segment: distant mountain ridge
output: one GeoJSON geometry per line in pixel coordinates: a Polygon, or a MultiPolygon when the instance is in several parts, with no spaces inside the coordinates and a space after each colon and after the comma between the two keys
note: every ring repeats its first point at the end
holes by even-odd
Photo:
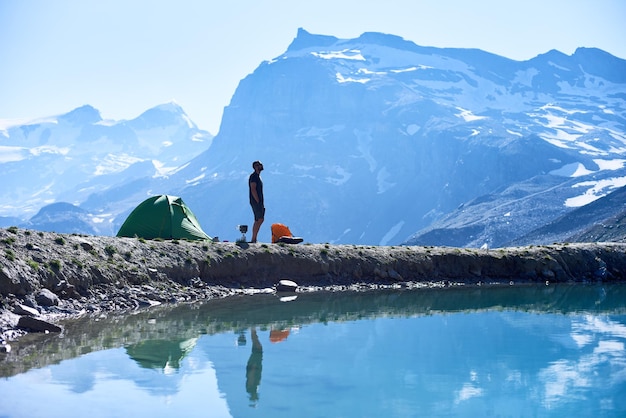
{"type": "MultiPolygon", "coordinates": [[[[84,105],[65,114],[36,120],[19,125],[9,125],[0,130],[0,190],[3,195],[12,197],[0,206],[0,213],[12,219],[31,216],[48,202],[66,201],[78,206],[93,193],[139,179],[163,176],[185,163],[209,147],[213,136],[197,127],[178,104],[171,102],[151,108],[134,119],[118,121],[103,120],[98,110],[89,105],[84,105]]],[[[93,208],[91,227],[81,226],[88,233],[96,232],[109,235],[115,233],[116,226],[112,224],[114,213],[105,213],[97,208],[93,208]]],[[[123,211],[127,209],[127,204],[116,210],[123,211]]],[[[148,197],[149,191],[145,189],[144,194],[148,197]]],[[[58,206],[51,211],[60,211],[58,206]]],[[[71,226],[72,233],[77,228],[71,226]]]]}
{"type": "MultiPolygon", "coordinates": [[[[594,48],[580,48],[570,56],[553,50],[526,61],[516,61],[476,49],[422,47],[394,35],[367,32],[354,40],[311,34],[302,28],[283,54],[260,64],[256,70],[241,81],[223,115],[220,132],[199,150],[192,148],[184,159],[167,147],[150,147],[168,142],[177,128],[189,144],[195,138],[206,138],[186,116],[174,117],[175,124],[166,121],[177,112],[156,110],[127,123],[113,124],[116,130],[150,131],[139,140],[120,134],[122,155],[131,156],[130,149],[145,149],[138,162],[100,155],[103,172],[116,164],[120,168],[91,178],[87,183],[50,197],[75,203],[88,212],[104,214],[112,232],[122,223],[127,213],[150,194],[170,193],[183,197],[209,235],[233,239],[239,235],[235,225],[251,222],[246,183],[254,159],[264,160],[267,214],[260,239],[269,241],[269,225],[275,222],[285,223],[305,241],[356,244],[411,244],[497,247],[512,242],[565,215],[626,185],[626,110],[626,61],[594,48]],[[164,170],[150,165],[149,152],[156,153],[164,170]],[[169,130],[152,129],[150,123],[167,125],[169,130]]],[[[83,132],[85,141],[103,138],[101,122],[93,122],[94,114],[85,109],[90,128],[83,132]]],[[[31,132],[29,140],[42,139],[31,132]]],[[[2,163],[0,175],[7,175],[2,163]]],[[[17,201],[27,201],[26,193],[17,201]]]]}

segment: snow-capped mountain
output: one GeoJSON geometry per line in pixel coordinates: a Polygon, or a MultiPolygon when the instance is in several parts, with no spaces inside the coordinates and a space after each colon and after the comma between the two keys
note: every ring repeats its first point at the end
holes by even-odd
{"type": "MultiPolygon", "coordinates": [[[[147,177],[165,176],[208,148],[212,139],[212,135],[200,129],[189,119],[180,106],[173,102],[154,107],[132,120],[115,121],[103,120],[99,111],[88,105],[83,106],[63,115],[25,122],[3,121],[0,132],[0,194],[9,197],[0,204],[0,215],[24,218],[35,214],[43,206],[49,203],[64,201],[78,205],[85,201],[91,194],[147,177]]],[[[116,232],[108,221],[113,214],[96,209],[94,213],[96,224],[100,224],[102,228],[99,232],[110,234],[116,232]]],[[[127,204],[119,210],[126,210],[127,204]]]]}
{"type": "Polygon", "coordinates": [[[99,231],[95,228],[93,215],[77,206],[64,202],[59,202],[44,206],[37,214],[30,218],[28,222],[21,225],[30,229],[45,231],[63,231],[63,233],[80,233],[94,235],[98,235],[99,231]]]}
{"type": "Polygon", "coordinates": [[[284,222],[296,233],[314,242],[385,244],[420,242],[418,238],[441,224],[442,237],[436,243],[462,246],[501,245],[626,183],[625,156],[626,61],[596,49],[579,48],[571,57],[554,50],[527,61],[519,62],[478,50],[426,48],[394,36],[374,33],[346,40],[300,32],[284,54],[264,63],[241,82],[223,116],[221,128],[210,149],[177,173],[178,191],[198,214],[206,229],[215,235],[231,235],[235,225],[250,220],[246,184],[252,160],[261,159],[265,164],[267,223],[284,222]]]}
{"type": "MultiPolygon", "coordinates": [[[[467,246],[502,246],[626,184],[626,61],[595,48],[579,48],[571,57],[553,50],[527,61],[515,61],[479,50],[423,47],[393,35],[366,33],[355,39],[339,39],[331,36],[313,35],[301,29],[284,54],[263,63],[240,83],[224,113],[220,130],[207,149],[185,164],[183,157],[174,162],[161,159],[164,167],[177,166],[167,177],[154,177],[156,169],[149,159],[111,174],[119,176],[113,183],[104,176],[91,176],[90,188],[69,188],[62,200],[79,203],[83,210],[117,215],[112,225],[119,227],[128,212],[149,194],[169,193],[181,196],[196,215],[208,235],[230,240],[240,237],[235,225],[253,223],[246,184],[253,160],[262,159],[267,213],[260,240],[270,241],[270,224],[280,221],[308,242],[319,242],[386,245],[408,243],[467,246]]],[[[150,122],[163,117],[151,115],[135,125],[149,130],[150,122]]],[[[47,141],[61,150],[71,145],[47,141]]],[[[103,125],[87,112],[91,125],[103,125]]],[[[30,150],[42,135],[31,137],[30,150]]],[[[37,190],[51,190],[41,181],[37,190]]],[[[33,193],[23,193],[23,202],[33,193]]]]}

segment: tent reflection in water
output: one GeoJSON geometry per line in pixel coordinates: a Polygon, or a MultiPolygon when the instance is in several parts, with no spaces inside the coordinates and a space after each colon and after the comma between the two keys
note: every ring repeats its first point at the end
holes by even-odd
{"type": "Polygon", "coordinates": [[[211,239],[202,229],[197,219],[191,210],[180,197],[165,195],[159,195],[148,198],[140,204],[132,211],[123,224],[117,234],[118,237],[137,237],[147,239],[154,239],[158,238],[169,239],[206,240],[211,239]]]}
{"type": "Polygon", "coordinates": [[[143,368],[162,370],[164,373],[168,374],[180,368],[182,359],[193,350],[196,344],[198,338],[192,338],[188,339],[164,340],[147,340],[126,347],[127,354],[143,368]]]}

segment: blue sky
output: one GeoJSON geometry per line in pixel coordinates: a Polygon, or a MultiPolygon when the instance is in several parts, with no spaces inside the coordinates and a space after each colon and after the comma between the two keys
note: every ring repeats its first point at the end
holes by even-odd
{"type": "Polygon", "coordinates": [[[0,119],[34,118],[64,113],[84,104],[90,104],[100,110],[104,118],[132,119],[153,106],[175,100],[201,128],[217,134],[223,110],[228,104],[240,80],[255,70],[258,65],[283,53],[301,27],[312,33],[352,39],[367,31],[390,33],[424,46],[478,48],[516,60],[526,60],[554,48],[570,55],[579,47],[597,47],[626,60],[626,1],[620,0],[346,0],[323,0],[307,1],[285,0],[172,1],[154,0],[0,0],[0,119]]]}

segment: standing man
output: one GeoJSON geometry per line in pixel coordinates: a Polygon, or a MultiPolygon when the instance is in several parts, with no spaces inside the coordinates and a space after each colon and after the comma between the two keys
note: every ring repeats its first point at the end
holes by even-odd
{"type": "Polygon", "coordinates": [[[249,197],[254,216],[254,222],[252,230],[252,236],[251,243],[257,243],[257,235],[262,223],[263,223],[265,211],[263,193],[263,185],[260,174],[263,169],[263,164],[258,160],[251,163],[254,170],[249,177],[249,197]]]}

